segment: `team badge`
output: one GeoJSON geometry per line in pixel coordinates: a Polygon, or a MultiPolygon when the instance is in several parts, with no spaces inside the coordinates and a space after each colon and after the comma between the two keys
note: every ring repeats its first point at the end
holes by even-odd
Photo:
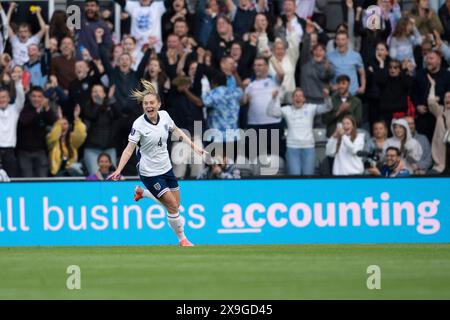
{"type": "Polygon", "coordinates": [[[158,191],[161,189],[161,185],[159,183],[155,183],[157,184],[154,184],[154,188],[158,191]]]}

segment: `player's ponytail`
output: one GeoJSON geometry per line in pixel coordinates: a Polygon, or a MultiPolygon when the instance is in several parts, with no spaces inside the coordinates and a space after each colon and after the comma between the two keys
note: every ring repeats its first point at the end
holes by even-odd
{"type": "Polygon", "coordinates": [[[141,79],[141,86],[140,84],[141,89],[132,90],[131,97],[135,99],[140,103],[142,103],[144,99],[144,97],[148,95],[152,95],[156,97],[159,102],[161,101],[160,97],[152,83],[150,81],[143,79],[141,79]]]}

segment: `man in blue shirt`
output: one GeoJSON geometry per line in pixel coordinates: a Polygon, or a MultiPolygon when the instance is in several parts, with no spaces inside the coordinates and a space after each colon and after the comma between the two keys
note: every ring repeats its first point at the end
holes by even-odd
{"type": "Polygon", "coordinates": [[[350,76],[350,93],[353,95],[363,94],[366,87],[366,77],[363,63],[361,55],[353,50],[349,49],[348,42],[349,40],[347,32],[338,32],[336,36],[336,50],[327,53],[327,58],[332,64],[333,68],[335,71],[335,81],[337,77],[344,74],[350,76]]]}

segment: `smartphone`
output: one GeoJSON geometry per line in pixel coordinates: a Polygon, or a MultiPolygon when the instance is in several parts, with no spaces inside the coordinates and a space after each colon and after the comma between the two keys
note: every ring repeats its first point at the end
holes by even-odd
{"type": "Polygon", "coordinates": [[[337,127],[338,129],[342,129],[342,123],[338,122],[340,123],[337,123],[337,127]]]}

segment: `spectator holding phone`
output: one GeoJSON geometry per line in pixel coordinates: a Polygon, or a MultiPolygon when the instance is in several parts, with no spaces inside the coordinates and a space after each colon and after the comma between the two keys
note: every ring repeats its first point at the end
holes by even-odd
{"type": "MultiPolygon", "coordinates": [[[[46,25],[44,20],[41,14],[41,7],[37,7],[32,13],[36,15],[38,19],[40,27],[40,31],[34,35],[32,35],[31,30],[31,26],[27,23],[21,23],[18,27],[17,35],[14,31],[12,27],[8,27],[8,35],[12,48],[13,54],[13,58],[15,65],[22,65],[29,61],[28,51],[28,47],[32,44],[38,45],[45,34],[46,30],[46,25]]],[[[10,25],[13,12],[17,7],[17,5],[14,1],[10,6],[7,16],[7,24],[10,25]]]]}
{"type": "Polygon", "coordinates": [[[334,133],[327,142],[326,149],[326,155],[330,157],[334,157],[332,173],[334,175],[361,175],[364,171],[364,165],[361,157],[357,156],[358,151],[364,150],[364,133],[357,132],[357,127],[355,118],[349,114],[343,117],[342,122],[338,124],[334,133]]]}

